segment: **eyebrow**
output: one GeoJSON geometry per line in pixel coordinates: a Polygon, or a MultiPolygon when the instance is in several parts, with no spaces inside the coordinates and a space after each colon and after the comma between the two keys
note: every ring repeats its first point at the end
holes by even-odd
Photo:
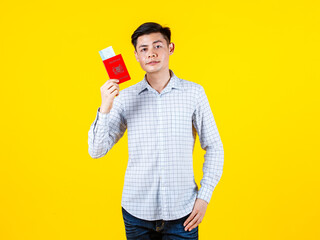
{"type": "MultiPolygon", "coordinates": [[[[157,40],[153,42],[153,44],[159,42],[163,43],[162,42],[161,40],[157,40]]],[[[147,45],[141,45],[137,48],[145,47],[149,46],[147,45]]]]}

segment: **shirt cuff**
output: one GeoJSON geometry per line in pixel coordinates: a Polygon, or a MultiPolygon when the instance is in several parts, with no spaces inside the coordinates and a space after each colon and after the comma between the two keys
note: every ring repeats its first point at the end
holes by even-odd
{"type": "Polygon", "coordinates": [[[201,187],[199,191],[198,190],[197,198],[199,198],[207,202],[208,203],[209,203],[212,196],[213,190],[214,189],[210,189],[206,187],[201,187]]]}
{"type": "Polygon", "coordinates": [[[108,119],[110,111],[109,113],[102,113],[100,112],[100,108],[99,106],[97,113],[97,121],[101,123],[106,123],[108,119]]]}

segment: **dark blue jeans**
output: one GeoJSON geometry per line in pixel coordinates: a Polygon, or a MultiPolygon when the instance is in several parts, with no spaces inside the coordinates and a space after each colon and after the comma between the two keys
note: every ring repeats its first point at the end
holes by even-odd
{"type": "Polygon", "coordinates": [[[163,220],[159,220],[151,221],[140,219],[135,217],[129,213],[122,207],[122,211],[125,227],[127,240],[181,240],[185,239],[198,240],[198,230],[199,226],[198,226],[190,231],[185,231],[183,224],[188,217],[191,213],[179,219],[167,221],[163,220]]]}

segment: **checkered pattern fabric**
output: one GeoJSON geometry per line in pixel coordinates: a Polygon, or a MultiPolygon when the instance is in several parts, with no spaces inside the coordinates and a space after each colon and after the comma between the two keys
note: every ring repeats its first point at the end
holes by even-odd
{"type": "Polygon", "coordinates": [[[119,140],[127,129],[129,158],[125,175],[121,204],[123,208],[136,217],[146,220],[173,220],[183,217],[192,211],[196,198],[200,198],[209,203],[214,189],[221,178],[224,160],[224,150],[209,102],[203,87],[196,83],[178,78],[170,68],[171,77],[169,83],[160,93],[150,86],[145,75],[142,81],[120,91],[118,96],[114,100],[113,106],[110,112],[106,114],[100,113],[98,108],[96,118],[90,127],[88,134],[89,153],[92,158],[100,158],[106,155],[119,140]],[[203,177],[200,182],[201,187],[199,190],[194,178],[193,165],[193,150],[197,134],[198,134],[201,146],[205,151],[203,167],[203,177]]]}

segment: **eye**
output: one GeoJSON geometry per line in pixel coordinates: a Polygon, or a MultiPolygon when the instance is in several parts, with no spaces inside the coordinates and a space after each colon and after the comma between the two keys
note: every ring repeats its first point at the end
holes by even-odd
{"type": "Polygon", "coordinates": [[[142,52],[147,48],[144,48],[140,51],[142,52]]]}
{"type": "Polygon", "coordinates": [[[156,47],[161,47],[161,45],[157,45],[156,47]]]}

